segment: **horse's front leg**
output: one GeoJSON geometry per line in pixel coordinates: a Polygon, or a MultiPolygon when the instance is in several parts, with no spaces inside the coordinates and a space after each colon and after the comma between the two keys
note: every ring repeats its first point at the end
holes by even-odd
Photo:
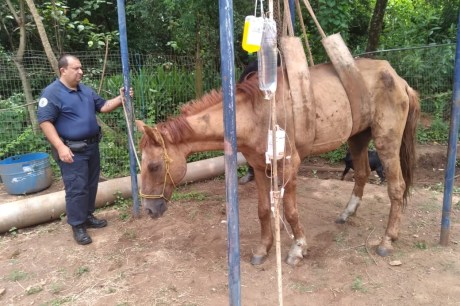
{"type": "Polygon", "coordinates": [[[264,170],[258,169],[254,169],[255,180],[256,182],[258,194],[258,216],[260,221],[261,229],[261,240],[259,244],[253,252],[253,255],[250,262],[254,265],[259,265],[263,263],[266,259],[269,251],[273,244],[273,234],[271,224],[271,215],[269,194],[270,190],[270,181],[265,174],[264,170]]]}
{"type": "Polygon", "coordinates": [[[290,225],[294,236],[294,241],[291,247],[287,256],[286,261],[289,265],[294,266],[298,264],[303,258],[307,253],[307,244],[305,235],[303,229],[299,220],[299,215],[297,207],[296,196],[296,177],[297,176],[293,175],[285,187],[284,196],[284,212],[286,219],[290,225]]]}

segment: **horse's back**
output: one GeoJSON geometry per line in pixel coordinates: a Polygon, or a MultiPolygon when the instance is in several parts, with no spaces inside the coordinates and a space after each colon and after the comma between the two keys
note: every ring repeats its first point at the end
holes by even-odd
{"type": "MultiPolygon", "coordinates": [[[[334,149],[345,143],[350,136],[352,128],[352,114],[349,101],[345,90],[334,68],[331,64],[321,64],[309,68],[312,82],[312,89],[314,94],[316,110],[316,121],[315,138],[311,154],[320,154],[334,149]]],[[[364,126],[371,126],[375,111],[376,104],[383,100],[385,95],[390,94],[384,89],[391,87],[391,95],[405,95],[407,83],[401,78],[397,74],[388,62],[383,60],[361,59],[357,59],[355,63],[361,72],[371,95],[370,105],[362,105],[361,121],[364,121],[364,126]]]]}

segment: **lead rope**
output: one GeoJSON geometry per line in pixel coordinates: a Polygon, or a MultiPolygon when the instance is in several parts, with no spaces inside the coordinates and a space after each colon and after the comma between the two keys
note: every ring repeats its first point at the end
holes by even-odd
{"type": "Polygon", "coordinates": [[[128,136],[130,143],[131,146],[135,156],[139,170],[140,171],[141,171],[141,167],[139,159],[137,153],[135,145],[133,139],[131,127],[131,124],[129,123],[128,116],[125,105],[125,98],[124,94],[121,94],[122,104],[127,127],[128,129],[128,136]]]}

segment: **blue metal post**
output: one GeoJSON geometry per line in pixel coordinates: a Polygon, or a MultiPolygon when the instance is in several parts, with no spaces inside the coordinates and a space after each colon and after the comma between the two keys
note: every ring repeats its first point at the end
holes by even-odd
{"type": "MultiPolygon", "coordinates": [[[[129,71],[130,73],[129,65],[129,61],[126,26],[125,9],[124,0],[117,0],[118,17],[120,38],[120,45],[124,85],[125,91],[125,105],[127,113],[129,117],[128,120],[130,127],[128,130],[128,137],[133,140],[133,135],[129,132],[133,130],[133,111],[129,94],[130,84],[129,71]]],[[[128,142],[130,161],[130,169],[132,190],[133,208],[133,213],[135,217],[139,216],[139,201],[138,194],[137,173],[136,169],[135,148],[132,148],[130,141],[128,142]]]]}
{"type": "Polygon", "coordinates": [[[295,26],[295,4],[294,0],[289,0],[289,6],[291,18],[292,27],[294,28],[295,26]]]}
{"type": "Polygon", "coordinates": [[[445,182],[443,204],[441,226],[440,244],[443,246],[447,246],[449,241],[450,227],[450,219],[452,196],[455,171],[459,122],[460,110],[460,13],[459,15],[457,33],[456,55],[455,58],[453,96],[449,138],[447,167],[445,175],[445,182]]]}
{"type": "Polygon", "coordinates": [[[239,225],[238,193],[237,176],[237,158],[236,135],[235,96],[234,46],[233,25],[233,4],[232,0],[219,0],[220,39],[221,61],[221,72],[224,110],[224,143],[225,165],[226,195],[226,204],[228,235],[228,273],[229,285],[229,306],[241,305],[240,294],[240,270],[239,225]]]}

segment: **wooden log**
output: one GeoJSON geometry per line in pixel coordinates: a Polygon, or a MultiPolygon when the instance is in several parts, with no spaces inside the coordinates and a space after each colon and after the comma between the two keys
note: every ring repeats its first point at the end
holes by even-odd
{"type": "Polygon", "coordinates": [[[329,36],[322,39],[322,43],[341,81],[349,99],[352,115],[353,125],[351,135],[355,134],[362,129],[361,126],[361,117],[371,110],[369,108],[370,95],[364,79],[356,65],[355,61],[340,34],[338,33],[329,36]]]}
{"type": "Polygon", "coordinates": [[[312,148],[315,135],[316,118],[315,120],[316,111],[311,84],[310,74],[306,58],[300,38],[291,36],[283,36],[280,41],[284,64],[285,65],[288,78],[292,107],[293,118],[294,123],[296,144],[302,146],[298,150],[308,154],[312,148]]]}

